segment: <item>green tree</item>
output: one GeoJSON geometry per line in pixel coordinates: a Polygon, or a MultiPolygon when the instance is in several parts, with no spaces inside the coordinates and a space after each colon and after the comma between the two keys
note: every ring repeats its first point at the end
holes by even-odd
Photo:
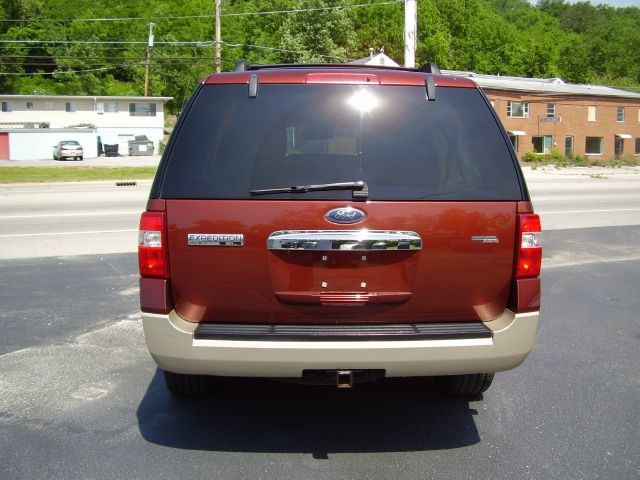
{"type": "MultiPolygon", "coordinates": [[[[143,94],[149,18],[156,24],[149,93],[176,97],[168,107],[178,111],[200,78],[214,70],[213,2],[200,0],[130,0],[126,2],[109,2],[104,0],[4,0],[0,2],[0,19],[20,20],[16,22],[0,22],[0,40],[33,40],[33,43],[0,43],[0,91],[7,93],[136,94],[143,94]],[[90,22],[85,18],[123,18],[148,17],[140,19],[90,22]]],[[[541,0],[534,6],[526,0],[419,0],[418,5],[418,25],[417,64],[433,60],[444,68],[510,75],[560,76],[569,81],[601,83],[637,88],[640,81],[640,7],[616,8],[584,2],[571,4],[566,0],[541,0]]],[[[385,47],[385,52],[400,64],[404,61],[404,9],[401,3],[356,7],[362,0],[223,0],[222,37],[222,62],[224,70],[231,70],[240,58],[259,63],[341,61],[365,56],[371,48],[385,47]],[[324,10],[292,13],[290,9],[319,8],[324,10]],[[251,12],[275,11],[285,12],[262,15],[246,15],[251,12]]]]}
{"type": "Polygon", "coordinates": [[[280,46],[283,50],[281,57],[285,63],[322,63],[327,62],[338,63],[346,61],[355,45],[354,23],[352,10],[348,8],[334,8],[349,6],[349,2],[342,0],[335,2],[329,2],[325,0],[318,0],[304,1],[300,0],[295,4],[295,8],[320,8],[335,7],[330,10],[323,10],[307,11],[289,15],[284,22],[279,32],[280,40],[280,46]]]}

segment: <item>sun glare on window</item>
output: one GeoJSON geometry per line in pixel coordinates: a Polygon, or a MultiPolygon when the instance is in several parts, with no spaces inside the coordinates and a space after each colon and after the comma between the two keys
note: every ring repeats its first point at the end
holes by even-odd
{"type": "Polygon", "coordinates": [[[366,90],[359,90],[346,101],[351,107],[355,109],[361,113],[368,113],[377,107],[379,100],[372,94],[366,90]]]}

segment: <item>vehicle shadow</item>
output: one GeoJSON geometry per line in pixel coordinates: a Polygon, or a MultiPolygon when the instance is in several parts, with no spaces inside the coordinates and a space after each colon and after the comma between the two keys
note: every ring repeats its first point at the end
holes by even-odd
{"type": "Polygon", "coordinates": [[[137,411],[140,432],[147,441],[160,445],[183,449],[232,452],[309,453],[320,460],[332,453],[394,452],[449,449],[471,445],[481,441],[472,416],[478,414],[465,399],[446,397],[437,393],[434,384],[418,379],[389,379],[373,384],[360,384],[349,390],[339,390],[334,387],[300,385],[256,379],[226,382],[212,395],[192,398],[175,398],[166,390],[161,370],[157,370],[137,411]]]}

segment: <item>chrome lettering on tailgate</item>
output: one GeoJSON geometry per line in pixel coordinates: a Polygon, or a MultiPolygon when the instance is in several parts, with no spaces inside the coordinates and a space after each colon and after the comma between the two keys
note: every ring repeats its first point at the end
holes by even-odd
{"type": "Polygon", "coordinates": [[[187,235],[188,239],[188,245],[195,246],[243,246],[244,242],[244,234],[208,233],[190,233],[187,235]]]}
{"type": "Polygon", "coordinates": [[[472,235],[471,240],[475,242],[479,242],[485,244],[498,244],[499,240],[497,236],[473,236],[472,235]]]}

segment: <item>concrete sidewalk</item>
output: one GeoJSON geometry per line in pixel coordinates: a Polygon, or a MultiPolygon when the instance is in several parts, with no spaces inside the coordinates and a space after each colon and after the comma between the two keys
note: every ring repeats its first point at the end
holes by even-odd
{"type": "Polygon", "coordinates": [[[66,167],[98,166],[111,167],[147,167],[151,166],[156,167],[160,161],[161,155],[154,155],[152,156],[132,156],[110,157],[88,158],[81,161],[66,160],[60,161],[50,159],[44,160],[22,160],[18,161],[12,160],[8,160],[0,161],[0,167],[37,167],[41,166],[66,167]]]}
{"type": "Polygon", "coordinates": [[[582,176],[587,177],[614,177],[635,176],[640,175],[640,166],[603,167],[598,166],[586,167],[572,167],[560,168],[553,165],[545,165],[534,168],[527,164],[521,164],[523,172],[527,178],[534,177],[578,177],[582,176]]]}

